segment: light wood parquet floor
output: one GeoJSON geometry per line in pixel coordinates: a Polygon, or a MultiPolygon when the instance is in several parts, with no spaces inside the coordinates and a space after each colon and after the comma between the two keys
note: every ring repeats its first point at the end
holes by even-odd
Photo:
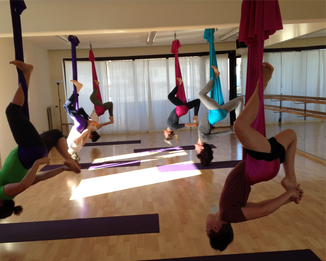
{"type": "MultiPolygon", "coordinates": [[[[315,161],[300,154],[296,154],[296,172],[297,178],[305,192],[304,198],[299,205],[288,204],[267,217],[233,225],[235,236],[234,242],[222,254],[210,248],[205,231],[205,221],[208,213],[217,211],[220,193],[227,175],[231,168],[182,173],[194,176],[180,178],[179,173],[169,175],[175,180],[140,185],[131,187],[141,179],[147,180],[145,175],[160,176],[156,169],[157,165],[180,163],[190,161],[198,162],[194,151],[171,153],[165,152],[149,155],[139,154],[135,156],[132,149],[168,146],[164,143],[162,132],[116,135],[103,135],[99,141],[129,140],[140,139],[142,144],[89,147],[84,147],[80,154],[81,162],[90,162],[96,159],[110,158],[116,160],[142,159],[141,167],[125,167],[97,170],[82,170],[81,174],[65,172],[52,179],[39,183],[15,198],[16,203],[25,207],[21,216],[12,216],[0,222],[5,223],[115,216],[159,213],[160,233],[106,237],[0,244],[0,261],[33,261],[37,260],[52,261],[76,260],[81,261],[120,260],[140,260],[243,253],[304,249],[309,248],[322,260],[326,260],[325,247],[325,183],[326,167],[325,161],[319,160],[315,161]],[[88,194],[95,186],[95,191],[92,196],[86,196],[77,200],[70,200],[80,182],[85,182],[88,194]],[[114,182],[110,182],[109,176],[118,177],[114,182]],[[124,183],[132,188],[123,189],[124,183]],[[88,181],[93,181],[91,185],[87,185],[88,181]],[[105,192],[106,186],[111,192],[105,192]],[[120,187],[118,191],[111,191],[120,187]],[[130,180],[134,177],[135,181],[130,180]]],[[[242,159],[242,148],[234,134],[220,137],[213,142],[217,147],[214,151],[214,161],[242,159]]],[[[284,192],[280,182],[284,174],[282,169],[277,177],[270,181],[254,185],[249,200],[259,201],[275,197],[284,192]]],[[[179,145],[189,145],[197,142],[197,130],[179,131],[179,145]]],[[[49,154],[54,165],[63,161],[55,150],[49,154]]],[[[277,126],[270,126],[267,130],[268,137],[279,131],[277,126]]],[[[299,125],[292,128],[300,131],[299,125]]]]}

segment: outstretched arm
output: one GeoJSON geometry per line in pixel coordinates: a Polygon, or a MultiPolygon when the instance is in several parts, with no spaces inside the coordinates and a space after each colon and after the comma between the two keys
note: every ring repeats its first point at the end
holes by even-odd
{"type": "Polygon", "coordinates": [[[35,179],[36,174],[40,165],[45,164],[49,165],[50,163],[50,159],[46,157],[45,157],[35,161],[32,167],[29,171],[21,181],[17,183],[13,183],[7,184],[4,187],[4,192],[7,196],[12,197],[13,197],[19,194],[24,191],[32,185],[35,179]]]}
{"type": "Polygon", "coordinates": [[[32,184],[33,185],[37,184],[38,182],[46,180],[55,176],[63,172],[64,171],[68,171],[70,170],[67,166],[64,166],[57,168],[53,170],[47,171],[41,173],[36,175],[34,180],[32,184]]]}
{"type": "Polygon", "coordinates": [[[98,130],[102,127],[107,125],[115,123],[113,122],[115,121],[110,121],[108,122],[107,122],[99,124],[96,126],[97,130],[98,130]]]}
{"type": "Polygon", "coordinates": [[[270,215],[272,213],[278,209],[282,206],[293,201],[297,204],[299,203],[303,196],[303,190],[301,189],[299,184],[296,189],[287,191],[278,197],[274,199],[266,200],[261,202],[255,203],[248,202],[245,207],[241,208],[243,213],[247,220],[257,219],[258,218],[270,215]]]}
{"type": "Polygon", "coordinates": [[[193,123],[185,123],[185,127],[198,127],[198,122],[197,121],[193,123]]]}

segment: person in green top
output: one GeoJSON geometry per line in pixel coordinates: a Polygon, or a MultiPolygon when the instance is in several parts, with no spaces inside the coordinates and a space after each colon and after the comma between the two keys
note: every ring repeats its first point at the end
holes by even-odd
{"type": "MultiPolygon", "coordinates": [[[[27,117],[23,114],[22,109],[25,98],[23,89],[20,83],[11,103],[6,108],[7,119],[14,138],[18,146],[11,151],[6,159],[0,172],[0,218],[10,217],[13,213],[17,215],[22,212],[22,206],[15,206],[13,199],[31,186],[39,182],[53,177],[66,170],[81,173],[80,168],[77,164],[71,157],[67,151],[67,145],[61,131],[57,130],[50,130],[45,132],[40,135],[27,117]],[[62,167],[39,174],[37,174],[40,165],[46,164],[50,165],[50,158],[48,158],[48,153],[54,146],[65,160],[62,167]]],[[[28,91],[30,77],[33,70],[33,66],[16,60],[9,63],[14,65],[23,73],[27,86],[28,91]]]]}

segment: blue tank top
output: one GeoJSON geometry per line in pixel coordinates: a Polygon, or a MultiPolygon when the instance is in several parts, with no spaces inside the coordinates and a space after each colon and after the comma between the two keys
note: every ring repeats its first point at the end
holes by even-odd
{"type": "Polygon", "coordinates": [[[227,116],[227,112],[223,109],[219,109],[215,110],[209,110],[208,115],[208,120],[211,125],[213,125],[222,120],[227,116]]]}

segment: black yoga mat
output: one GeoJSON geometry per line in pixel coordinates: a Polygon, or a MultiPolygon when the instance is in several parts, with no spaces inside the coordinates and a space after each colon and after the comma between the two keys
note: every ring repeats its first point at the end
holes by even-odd
{"type": "Polygon", "coordinates": [[[113,217],[91,218],[66,220],[50,221],[34,222],[18,223],[0,224],[0,243],[16,242],[35,241],[47,240],[66,239],[79,238],[94,237],[132,234],[159,233],[159,221],[158,214],[149,214],[145,215],[121,216],[113,217]]]}
{"type": "Polygon", "coordinates": [[[194,257],[178,258],[164,259],[146,260],[149,261],[205,261],[322,261],[309,249],[302,250],[293,250],[287,251],[267,252],[255,253],[239,254],[223,255],[209,256],[194,257]]]}
{"type": "MultiPolygon", "coordinates": [[[[92,163],[81,163],[78,165],[82,168],[80,169],[87,169],[91,170],[107,168],[120,167],[140,166],[140,160],[136,160],[132,161],[122,161],[112,162],[92,163]]],[[[46,171],[55,169],[64,166],[62,165],[48,165],[50,166],[45,166],[39,171],[46,171]]]]}
{"type": "Polygon", "coordinates": [[[141,143],[141,140],[129,140],[125,141],[119,141],[103,142],[99,142],[85,143],[84,147],[85,146],[98,146],[111,145],[115,145],[132,144],[137,144],[141,143]]]}
{"type": "MultiPolygon", "coordinates": [[[[186,145],[188,146],[184,146],[166,147],[149,148],[139,149],[134,149],[134,153],[145,152],[160,152],[169,151],[186,150],[194,150],[195,148],[195,146],[193,145],[186,145]]],[[[210,143],[211,148],[216,148],[215,145],[211,144],[210,143]]]]}
{"type": "Polygon", "coordinates": [[[157,166],[157,169],[161,172],[177,171],[181,171],[196,170],[196,169],[201,170],[208,169],[227,168],[232,168],[236,166],[242,160],[235,160],[231,161],[227,161],[211,162],[208,166],[204,166],[200,163],[183,164],[171,165],[165,165],[157,166]]]}

